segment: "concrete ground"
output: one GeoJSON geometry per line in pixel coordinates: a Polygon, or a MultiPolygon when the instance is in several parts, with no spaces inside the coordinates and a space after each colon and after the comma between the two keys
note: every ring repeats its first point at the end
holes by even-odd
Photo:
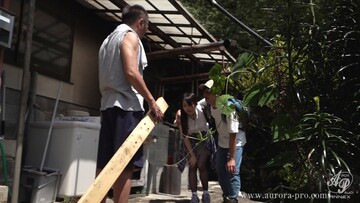
{"type": "MultiPolygon", "coordinates": [[[[176,168],[170,171],[175,173],[170,173],[166,177],[167,183],[160,184],[162,183],[160,175],[162,172],[161,170],[153,173],[153,178],[148,178],[149,182],[147,183],[145,188],[140,187],[139,189],[135,187],[129,199],[128,203],[186,203],[190,202],[191,196],[191,192],[188,187],[188,167],[186,167],[183,173],[180,174],[176,168]],[[164,191],[168,189],[167,193],[164,191]],[[146,188],[148,186],[148,191],[146,188]]],[[[211,203],[223,203],[222,192],[220,186],[217,181],[209,181],[209,191],[211,198],[211,203]]],[[[257,201],[253,201],[246,197],[239,197],[238,199],[240,203],[257,203],[257,201]]],[[[201,201],[202,192],[201,184],[199,180],[198,185],[198,195],[201,201]]],[[[75,198],[74,200],[70,201],[63,201],[63,203],[73,203],[77,202],[75,198]]],[[[109,197],[105,203],[114,203],[109,197]]],[[[245,196],[247,194],[243,193],[245,196]]]]}
{"type": "MultiPolygon", "coordinates": [[[[159,192],[164,190],[159,189],[165,186],[160,184],[161,181],[159,175],[162,172],[158,171],[153,173],[155,179],[149,177],[148,180],[154,179],[153,180],[157,179],[155,182],[151,181],[148,183],[148,187],[152,188],[152,192],[148,192],[148,195],[144,194],[132,194],[128,202],[131,203],[186,203],[190,202],[191,196],[191,192],[188,188],[188,166],[186,166],[184,172],[179,174],[177,168],[167,171],[170,173],[166,177],[170,184],[179,184],[178,187],[174,187],[174,185],[171,185],[171,189],[168,188],[170,194],[159,192]],[[174,195],[175,194],[180,192],[180,194],[174,195]]],[[[211,203],[223,203],[222,192],[220,186],[217,181],[209,181],[209,191],[211,198],[211,203]]],[[[238,199],[240,203],[257,203],[247,198],[239,197],[238,199]]],[[[198,185],[198,195],[201,201],[202,192],[201,189],[201,184],[199,180],[198,185]]],[[[105,203],[114,203],[109,198],[105,203]]]]}
{"type": "MultiPolygon", "coordinates": [[[[187,186],[182,186],[181,189],[181,193],[178,195],[169,194],[161,193],[145,195],[131,195],[131,197],[128,202],[131,203],[185,203],[190,202],[191,194],[192,193],[188,190],[187,186]]],[[[222,192],[220,187],[217,181],[210,181],[209,184],[209,192],[211,196],[211,202],[214,203],[222,203],[222,192]]],[[[256,201],[253,201],[247,198],[243,198],[239,197],[238,200],[242,203],[256,203],[256,201]]],[[[202,191],[201,193],[201,190],[197,192],[199,197],[201,201],[201,199],[202,191]]],[[[109,199],[105,202],[108,203],[113,203],[113,201],[109,199]]]]}

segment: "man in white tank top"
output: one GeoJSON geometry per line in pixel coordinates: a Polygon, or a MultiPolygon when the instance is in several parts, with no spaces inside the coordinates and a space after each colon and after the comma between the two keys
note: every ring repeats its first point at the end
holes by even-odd
{"type": "MultiPolygon", "coordinates": [[[[157,120],[161,120],[163,115],[153,96],[148,89],[143,79],[143,71],[147,64],[147,60],[143,46],[140,40],[144,36],[148,26],[148,16],[146,11],[142,6],[136,5],[123,8],[122,16],[123,24],[119,25],[103,42],[99,51],[99,83],[101,95],[101,111],[102,117],[99,144],[97,166],[97,174],[99,174],[114,154],[143,117],[144,113],[143,103],[145,99],[148,103],[150,109],[157,120]]],[[[134,169],[141,169],[143,165],[142,148],[140,148],[133,158],[120,175],[113,185],[114,201],[116,203],[128,202],[131,186],[131,178],[134,169]]]]}

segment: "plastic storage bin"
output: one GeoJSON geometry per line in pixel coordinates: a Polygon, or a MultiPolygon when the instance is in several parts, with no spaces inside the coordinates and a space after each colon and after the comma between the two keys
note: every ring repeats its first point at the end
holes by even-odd
{"type": "MultiPolygon", "coordinates": [[[[52,132],[44,165],[44,167],[59,169],[61,174],[61,179],[58,194],[59,197],[71,197],[80,196],[84,194],[95,178],[98,143],[99,137],[100,124],[96,123],[75,121],[55,121],[53,127],[52,132]]],[[[29,134],[27,138],[25,152],[25,165],[31,166],[40,167],[50,126],[50,122],[34,122],[30,124],[29,134]]]]}
{"type": "Polygon", "coordinates": [[[54,169],[44,168],[41,172],[39,169],[31,167],[23,167],[22,171],[20,183],[21,183],[20,188],[21,186],[20,197],[20,203],[53,203],[56,199],[59,183],[61,175],[59,170],[54,169]]]}

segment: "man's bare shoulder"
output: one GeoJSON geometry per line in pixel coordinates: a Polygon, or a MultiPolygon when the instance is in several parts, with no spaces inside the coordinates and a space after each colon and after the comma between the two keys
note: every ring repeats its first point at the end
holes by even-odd
{"type": "Polygon", "coordinates": [[[127,32],[123,40],[123,43],[138,44],[138,38],[137,34],[136,34],[132,32],[128,32],[128,34],[127,32]]]}

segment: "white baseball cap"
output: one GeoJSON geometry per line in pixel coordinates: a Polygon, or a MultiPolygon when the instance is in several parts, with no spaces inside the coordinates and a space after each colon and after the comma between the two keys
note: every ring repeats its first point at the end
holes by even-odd
{"type": "Polygon", "coordinates": [[[211,89],[214,83],[215,82],[211,79],[209,80],[205,83],[204,84],[200,84],[199,87],[200,90],[204,90],[206,88],[211,89]]]}

